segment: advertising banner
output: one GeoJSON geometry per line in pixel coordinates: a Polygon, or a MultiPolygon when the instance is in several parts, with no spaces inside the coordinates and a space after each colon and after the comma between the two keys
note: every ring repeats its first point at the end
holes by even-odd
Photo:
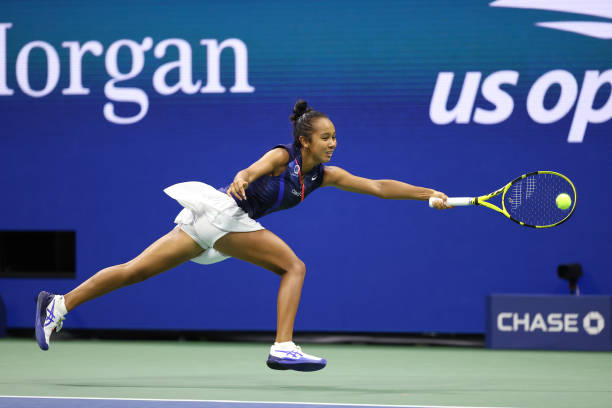
{"type": "MultiPolygon", "coordinates": [[[[612,150],[612,8],[604,1],[436,0],[423,2],[381,1],[312,1],[307,3],[232,1],[29,1],[3,0],[0,15],[0,229],[8,231],[75,231],[75,278],[0,278],[0,291],[6,303],[8,327],[31,327],[34,297],[42,289],[64,294],[103,268],[127,262],[173,228],[180,205],[162,192],[165,187],[184,181],[202,181],[217,188],[229,185],[235,175],[276,145],[293,141],[290,113],[298,98],[330,116],[337,133],[337,148],[330,163],[360,177],[397,180],[459,196],[488,194],[521,174],[539,170],[557,171],[569,177],[577,188],[577,208],[572,218],[561,226],[546,230],[527,229],[481,207],[434,211],[423,201],[386,200],[331,188],[317,189],[299,207],[265,216],[257,221],[284,240],[306,265],[307,274],[296,323],[297,330],[484,333],[484,296],[496,292],[565,294],[567,289],[554,273],[560,263],[582,263],[585,273],[580,283],[584,294],[612,294],[610,247],[612,150]]],[[[232,259],[213,265],[187,264],[75,308],[65,327],[218,330],[274,330],[278,276],[257,266],[232,259]],[[172,300],[160,306],[159,297],[172,300]]]]}
{"type": "Polygon", "coordinates": [[[487,299],[487,321],[486,344],[488,348],[517,349],[591,350],[612,350],[612,332],[609,327],[612,315],[612,296],[560,296],[512,295],[489,295],[487,299]]]}

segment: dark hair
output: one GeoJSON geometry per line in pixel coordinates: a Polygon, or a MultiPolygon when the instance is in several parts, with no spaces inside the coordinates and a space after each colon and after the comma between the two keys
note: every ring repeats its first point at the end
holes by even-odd
{"type": "Polygon", "coordinates": [[[293,124],[294,145],[298,148],[302,146],[299,140],[299,136],[303,136],[310,142],[313,131],[312,120],[321,117],[329,118],[326,114],[319,112],[308,106],[307,102],[304,100],[298,100],[293,109],[293,113],[290,117],[290,119],[293,124]]]}

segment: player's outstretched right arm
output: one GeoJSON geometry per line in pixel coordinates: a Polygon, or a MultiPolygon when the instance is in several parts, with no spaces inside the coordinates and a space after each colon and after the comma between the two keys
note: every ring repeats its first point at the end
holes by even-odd
{"type": "Polygon", "coordinates": [[[274,174],[279,167],[284,168],[287,164],[289,160],[289,154],[285,148],[276,148],[265,153],[262,157],[247,168],[242,170],[237,173],[233,181],[227,190],[227,194],[241,200],[246,200],[246,189],[248,185],[263,175],[274,174]]]}
{"type": "Polygon", "coordinates": [[[446,203],[447,197],[444,193],[428,188],[416,186],[395,180],[375,180],[356,176],[339,167],[333,166],[326,166],[322,186],[333,186],[346,191],[372,195],[385,199],[400,199],[427,200],[432,197],[441,198],[432,205],[437,209],[442,209],[451,208],[446,203]]]}

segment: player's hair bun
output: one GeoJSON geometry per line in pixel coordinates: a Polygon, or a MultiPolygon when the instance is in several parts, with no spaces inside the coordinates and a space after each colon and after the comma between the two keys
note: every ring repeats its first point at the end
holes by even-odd
{"type": "Polygon", "coordinates": [[[307,102],[304,100],[298,100],[294,106],[293,113],[290,117],[293,127],[294,144],[297,148],[301,148],[300,136],[303,136],[306,140],[310,141],[314,130],[312,123],[314,119],[321,117],[328,118],[323,112],[319,112],[308,106],[307,102]]]}
{"type": "Polygon", "coordinates": [[[290,117],[291,122],[295,125],[301,116],[313,110],[313,108],[308,106],[307,102],[304,100],[298,100],[294,106],[293,111],[293,113],[290,117]]]}

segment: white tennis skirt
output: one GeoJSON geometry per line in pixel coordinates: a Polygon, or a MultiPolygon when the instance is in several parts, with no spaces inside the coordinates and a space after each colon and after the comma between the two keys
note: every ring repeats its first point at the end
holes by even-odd
{"type": "Polygon", "coordinates": [[[204,265],[221,261],[230,257],[213,248],[214,243],[220,238],[229,232],[250,232],[265,229],[262,225],[248,216],[236,203],[234,199],[205,183],[192,181],[179,183],[166,188],[164,192],[185,208],[177,216],[174,221],[184,231],[201,246],[205,249],[204,253],[191,260],[204,265]]]}

